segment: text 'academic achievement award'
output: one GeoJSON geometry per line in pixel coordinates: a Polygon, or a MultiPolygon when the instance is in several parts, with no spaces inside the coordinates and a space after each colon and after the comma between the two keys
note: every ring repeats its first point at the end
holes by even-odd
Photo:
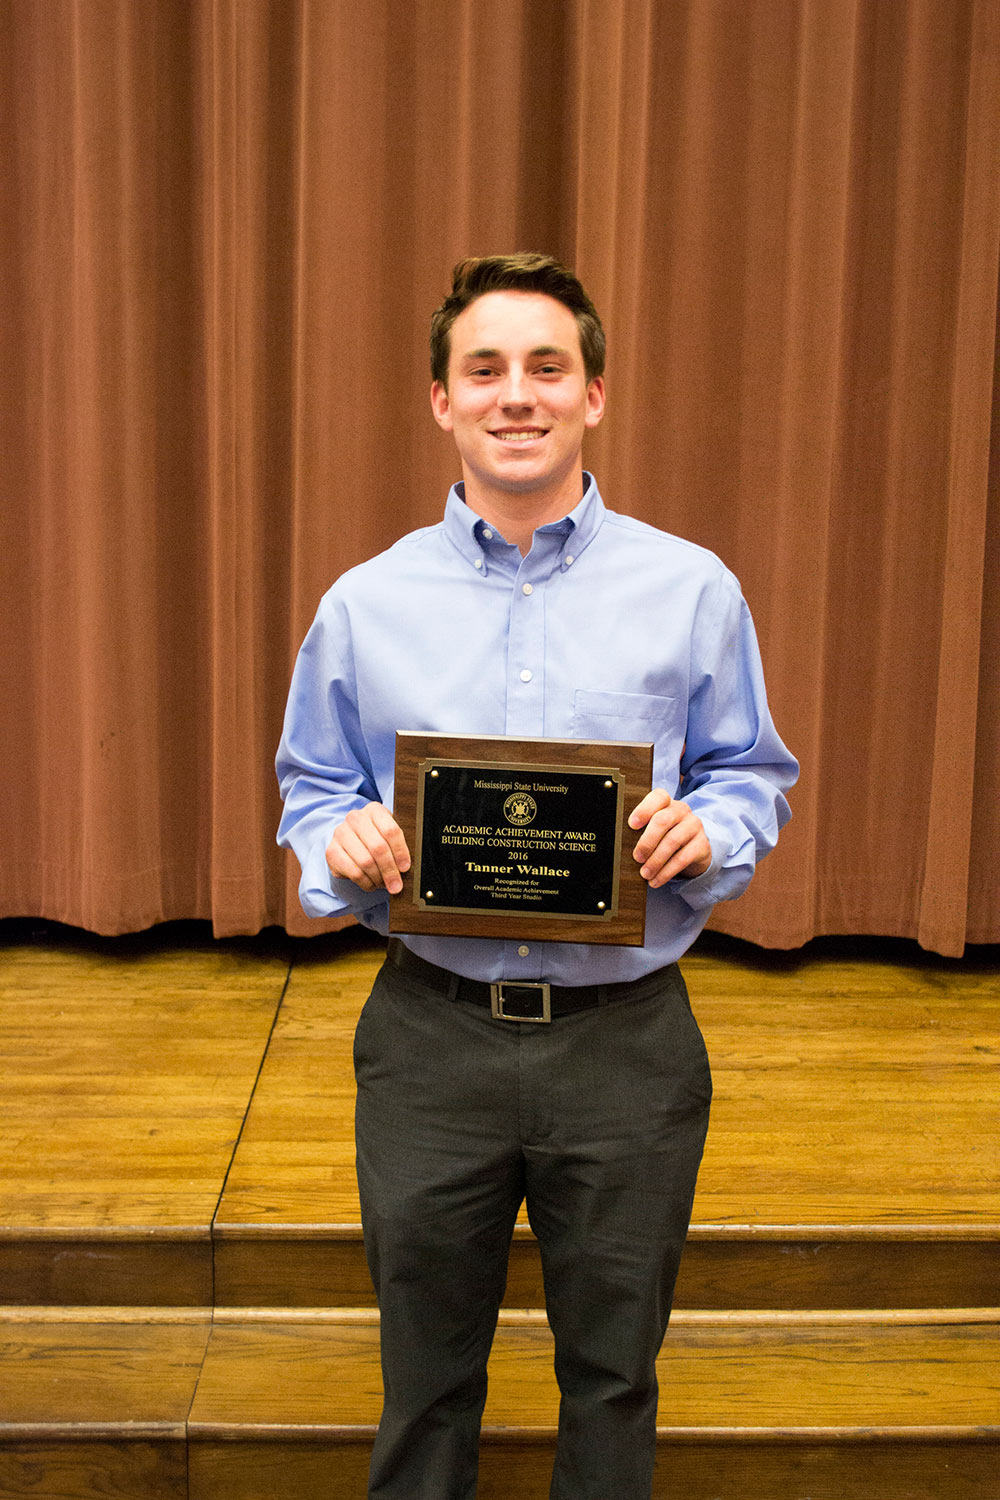
{"type": "Polygon", "coordinates": [[[402,892],[390,900],[390,932],[510,938],[527,937],[557,941],[641,946],[644,939],[646,887],[631,852],[638,834],[628,828],[627,816],[651,787],[652,743],[475,737],[397,732],[394,813],[413,858],[402,892]]]}

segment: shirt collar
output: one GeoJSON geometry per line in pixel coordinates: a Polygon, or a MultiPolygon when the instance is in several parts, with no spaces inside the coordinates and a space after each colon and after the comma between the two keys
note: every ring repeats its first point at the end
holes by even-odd
{"type": "MultiPolygon", "coordinates": [[[[584,492],[580,501],[568,515],[537,530],[541,536],[563,536],[559,565],[564,570],[574,563],[598,533],[605,517],[606,511],[594,476],[583,470],[584,492]]],[[[458,482],[452,486],[447,499],[443,523],[446,535],[460,553],[477,571],[485,575],[488,570],[489,539],[483,535],[488,526],[465,501],[464,483],[458,482]]]]}

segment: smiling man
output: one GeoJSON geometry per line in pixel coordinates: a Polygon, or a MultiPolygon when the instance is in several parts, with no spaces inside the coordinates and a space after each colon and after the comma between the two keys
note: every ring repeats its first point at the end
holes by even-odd
{"type": "Polygon", "coordinates": [[[649,1500],[657,1413],[655,1360],[667,1323],[708,1122],[711,1082],[705,1049],[677,964],[718,901],[739,895],[789,815],[784,795],[798,770],[771,723],[752,623],[735,578],[713,554],[606,508],[581,459],[584,436],[604,415],[604,333],[580,281],[548,256],[524,254],[462,261],[431,326],[432,413],[456,443],[462,471],[439,525],[416,532],[340,579],[324,598],[297,661],[277,764],[285,810],[278,836],[302,863],[301,903],[312,916],[350,911],[382,934],[411,855],[391,811],[396,730],[654,742],[654,790],[630,811],[635,857],[649,890],[643,947],[423,936],[392,940],[355,1035],[358,1171],[366,1249],[380,1307],[385,1404],[372,1458],[369,1496],[387,1500],[472,1500],[487,1369],[515,1218],[523,1201],[540,1246],[561,1402],[551,1500],[649,1500]],[[499,982],[545,986],[552,1020],[493,1017],[489,988],[499,982]]]}
{"type": "Polygon", "coordinates": [[[563,304],[541,293],[494,291],[474,300],[451,326],[449,367],[432,383],[432,409],[440,426],[453,434],[461,459],[467,505],[500,527],[505,537],[527,553],[535,526],[560,519],[574,509],[582,495],[581,450],[585,429],[597,426],[605,409],[603,379],[586,371],[574,314],[563,304]]]}

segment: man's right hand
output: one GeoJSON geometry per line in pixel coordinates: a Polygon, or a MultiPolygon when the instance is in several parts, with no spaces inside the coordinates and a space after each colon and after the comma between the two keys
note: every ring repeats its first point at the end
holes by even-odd
{"type": "Polygon", "coordinates": [[[375,801],[359,809],[352,810],[337,827],[326,851],[326,860],[332,876],[351,880],[363,890],[370,891],[384,887],[390,895],[398,894],[403,885],[402,876],[410,867],[410,855],[401,829],[385,806],[375,801]]]}

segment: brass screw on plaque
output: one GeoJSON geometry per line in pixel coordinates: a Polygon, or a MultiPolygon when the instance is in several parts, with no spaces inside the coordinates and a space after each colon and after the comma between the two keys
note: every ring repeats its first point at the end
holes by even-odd
{"type": "Polygon", "coordinates": [[[603,901],[597,903],[598,909],[603,911],[605,908],[605,904],[603,901]]]}
{"type": "Polygon", "coordinates": [[[615,784],[610,780],[606,780],[604,784],[605,788],[610,788],[615,784]]]}
{"type": "Polygon", "coordinates": [[[425,899],[432,899],[434,892],[429,890],[425,892],[425,899]]]}

